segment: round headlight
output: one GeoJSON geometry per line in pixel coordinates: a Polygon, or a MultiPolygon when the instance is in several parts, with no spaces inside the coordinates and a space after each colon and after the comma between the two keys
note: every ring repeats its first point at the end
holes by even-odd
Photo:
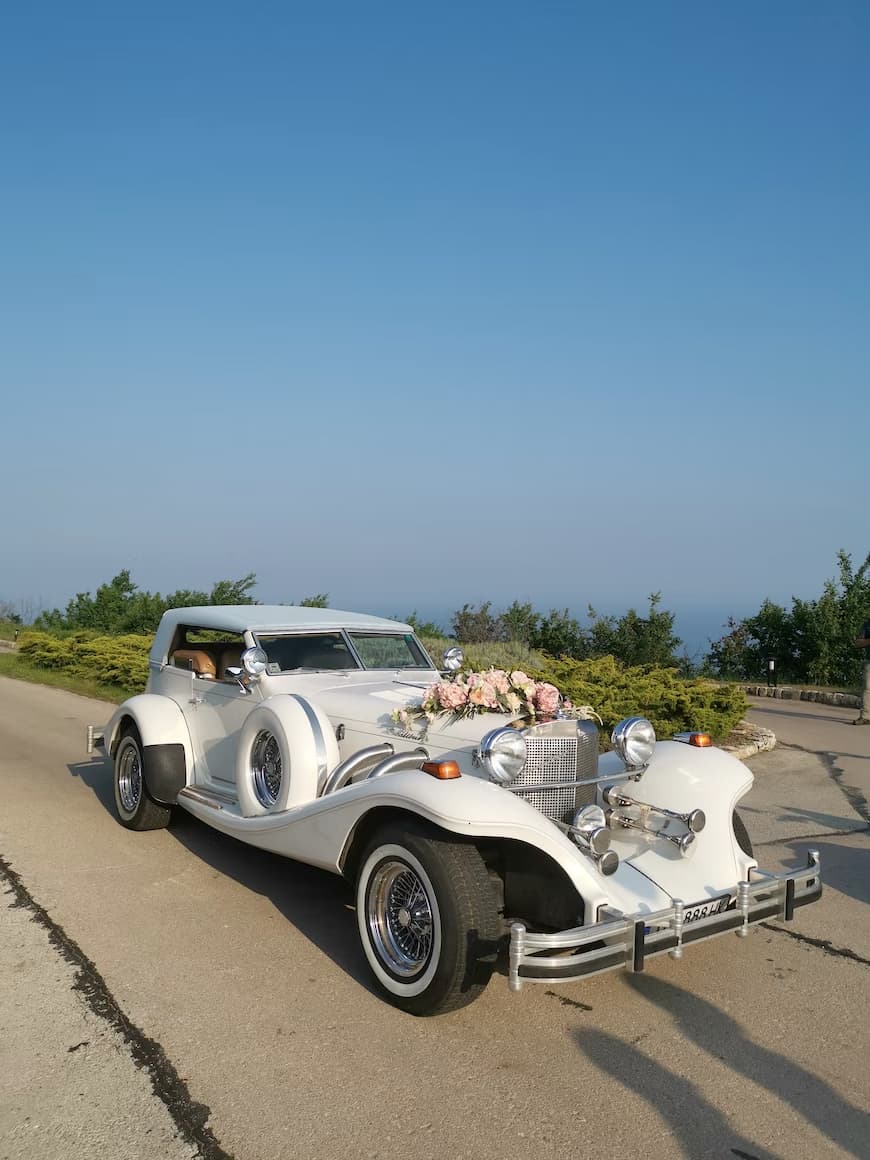
{"type": "Polygon", "coordinates": [[[481,741],[480,750],[481,762],[492,780],[500,784],[506,784],[514,780],[524,767],[526,760],[526,741],[521,732],[509,727],[500,727],[488,733],[481,741]]]}
{"type": "Polygon", "coordinates": [[[611,742],[614,749],[629,770],[646,767],[655,749],[656,738],[653,726],[647,719],[640,717],[632,717],[623,720],[616,725],[611,736],[611,742]]]}

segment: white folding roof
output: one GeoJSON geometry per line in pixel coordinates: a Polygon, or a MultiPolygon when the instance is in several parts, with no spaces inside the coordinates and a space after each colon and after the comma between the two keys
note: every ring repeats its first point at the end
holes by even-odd
{"type": "Polygon", "coordinates": [[[259,632],[293,630],[334,630],[342,627],[353,630],[404,632],[414,631],[409,625],[385,618],[333,609],[304,607],[288,605],[232,605],[228,606],[196,606],[170,610],[165,613],[161,627],[169,625],[186,624],[207,629],[217,629],[233,632],[242,632],[249,629],[259,632]]]}

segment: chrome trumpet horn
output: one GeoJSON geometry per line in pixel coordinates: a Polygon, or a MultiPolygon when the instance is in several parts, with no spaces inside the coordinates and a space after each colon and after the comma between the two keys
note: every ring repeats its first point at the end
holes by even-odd
{"type": "Polygon", "coordinates": [[[636,800],[624,793],[615,786],[611,786],[604,790],[602,796],[609,806],[621,808],[634,806],[667,818],[683,822],[692,834],[698,834],[704,830],[706,823],[706,815],[702,809],[694,809],[686,813],[681,813],[636,800]]]}
{"type": "Polygon", "coordinates": [[[682,835],[670,835],[647,826],[642,822],[614,809],[604,811],[609,828],[630,828],[655,837],[661,838],[676,846],[683,856],[687,853],[696,840],[696,833],[690,830],[682,835]]]}
{"type": "Polygon", "coordinates": [[[607,827],[604,811],[601,807],[591,804],[580,808],[575,814],[568,829],[569,834],[583,852],[593,860],[602,874],[608,876],[615,872],[619,864],[619,858],[615,851],[610,850],[611,835],[607,827]]]}

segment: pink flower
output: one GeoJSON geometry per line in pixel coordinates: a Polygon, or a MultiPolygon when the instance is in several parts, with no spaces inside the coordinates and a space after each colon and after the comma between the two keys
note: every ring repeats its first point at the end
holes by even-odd
{"type": "Polygon", "coordinates": [[[498,706],[498,699],[497,694],[493,686],[484,680],[473,687],[468,695],[468,700],[470,704],[496,710],[498,706]]]}
{"type": "Polygon", "coordinates": [[[443,710],[448,711],[455,711],[464,706],[471,696],[464,687],[452,682],[440,682],[435,688],[437,700],[443,710]]]}
{"type": "Polygon", "coordinates": [[[524,686],[530,683],[530,678],[523,672],[519,670],[516,670],[510,673],[510,681],[516,686],[524,686]]]}
{"type": "Polygon", "coordinates": [[[535,687],[535,704],[539,713],[546,715],[550,715],[556,712],[559,706],[560,696],[558,689],[551,684],[544,682],[538,682],[535,687]]]}
{"type": "Polygon", "coordinates": [[[505,695],[509,693],[510,689],[510,681],[505,671],[492,668],[488,675],[489,682],[498,694],[505,695]]]}

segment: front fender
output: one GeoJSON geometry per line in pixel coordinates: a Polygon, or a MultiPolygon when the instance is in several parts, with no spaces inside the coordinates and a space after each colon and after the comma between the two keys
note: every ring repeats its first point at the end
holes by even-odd
{"type": "Polygon", "coordinates": [[[130,721],[137,728],[143,749],[143,771],[148,791],[156,801],[171,805],[188,780],[188,772],[193,770],[194,757],[189,731],[179,706],[167,697],[145,693],[130,698],[117,708],[105,730],[106,752],[113,758],[124,725],[130,721]]]}
{"type": "Polygon", "coordinates": [[[539,849],[563,871],[585,903],[587,914],[606,904],[630,911],[658,909],[669,901],[653,882],[626,864],[606,879],[591,861],[550,820],[519,797],[483,779],[467,775],[443,782],[422,772],[410,770],[355,784],[288,812],[237,821],[211,810],[208,822],[255,845],[338,873],[358,827],[371,811],[384,808],[412,814],[442,830],[465,837],[494,840],[509,839],[539,849]]]}

